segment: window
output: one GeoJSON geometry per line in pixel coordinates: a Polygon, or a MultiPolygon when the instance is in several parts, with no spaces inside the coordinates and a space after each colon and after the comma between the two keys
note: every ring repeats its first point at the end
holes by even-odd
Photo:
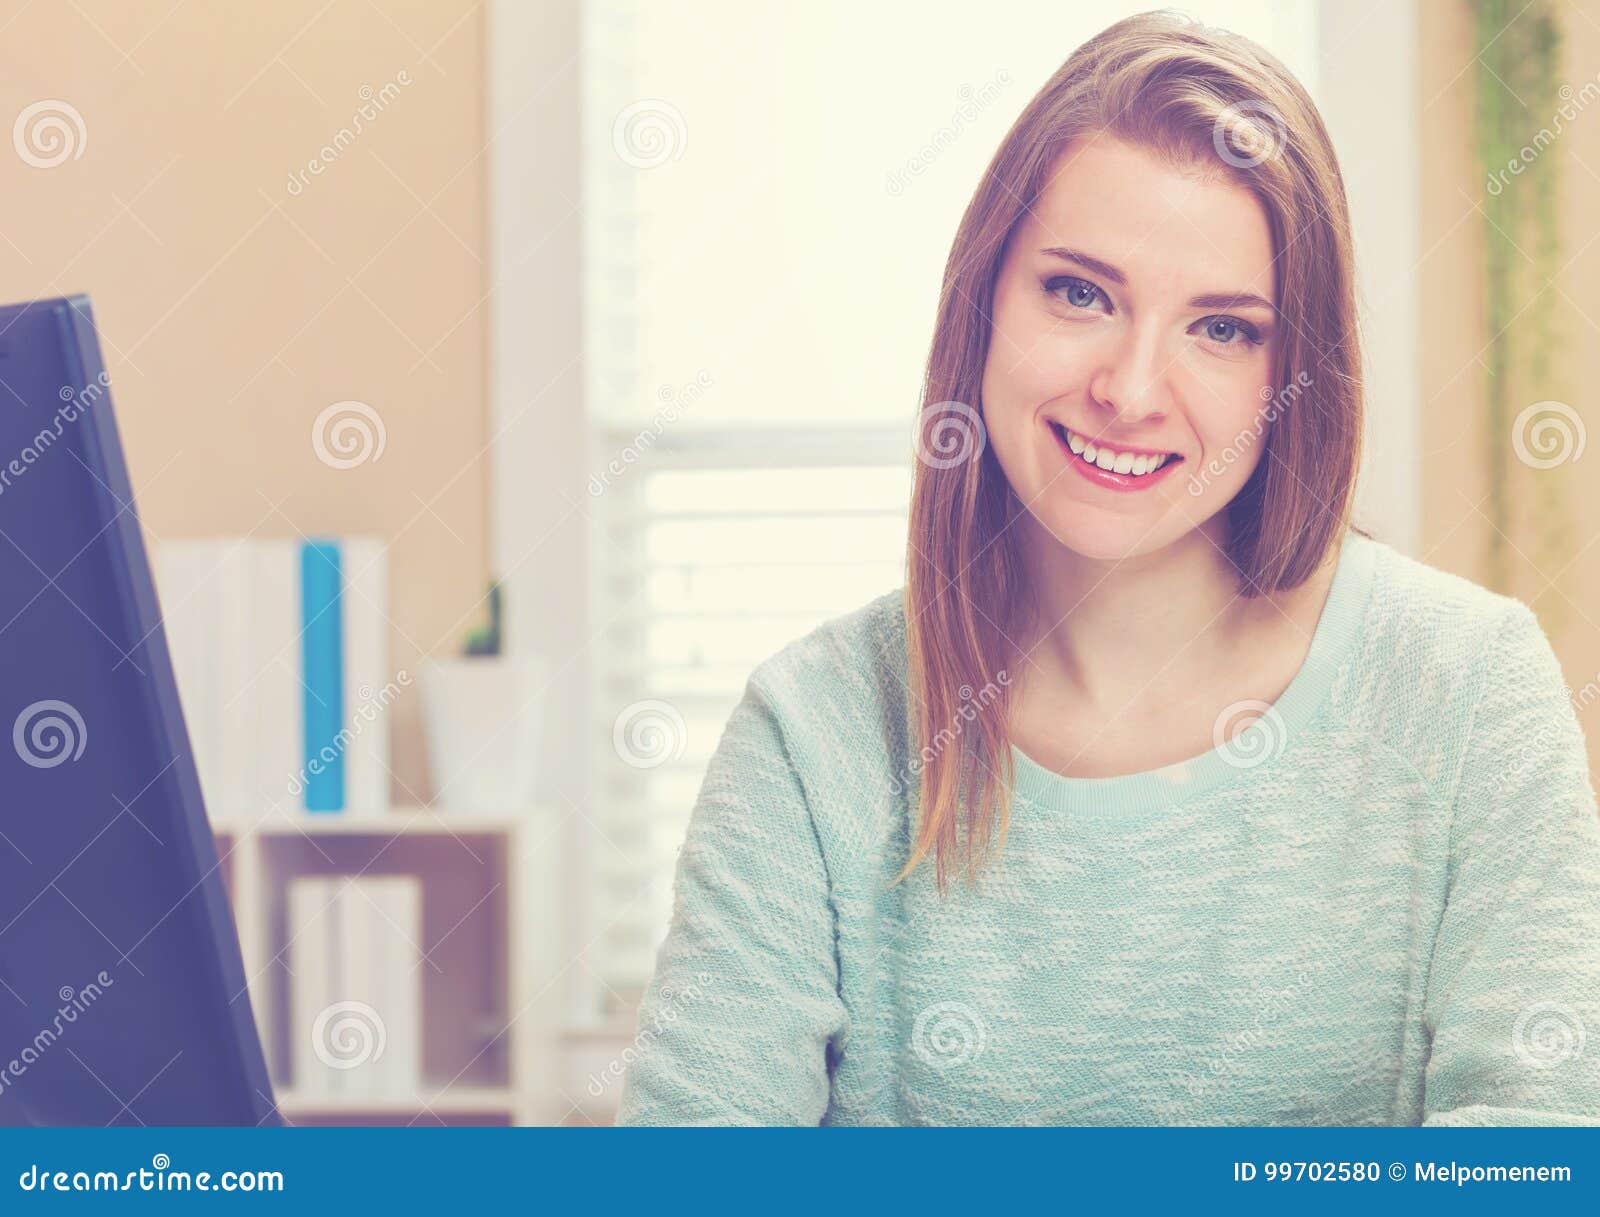
{"type": "Polygon", "coordinates": [[[858,432],[850,452],[770,432],[749,431],[712,439],[702,436],[654,453],[649,464],[622,477],[607,490],[596,555],[604,622],[595,622],[598,691],[596,790],[605,805],[596,819],[602,838],[590,851],[596,867],[593,897],[603,938],[589,958],[609,1016],[624,1017],[648,976],[671,909],[672,867],[709,757],[753,667],[791,640],[901,583],[910,473],[900,432],[858,432]]]}

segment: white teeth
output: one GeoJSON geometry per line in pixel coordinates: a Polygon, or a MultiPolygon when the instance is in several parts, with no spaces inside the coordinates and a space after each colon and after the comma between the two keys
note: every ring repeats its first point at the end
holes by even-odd
{"type": "Polygon", "coordinates": [[[1069,448],[1075,454],[1104,470],[1135,476],[1142,476],[1159,468],[1168,461],[1168,455],[1137,454],[1117,452],[1097,445],[1069,429],[1063,427],[1069,448]]]}

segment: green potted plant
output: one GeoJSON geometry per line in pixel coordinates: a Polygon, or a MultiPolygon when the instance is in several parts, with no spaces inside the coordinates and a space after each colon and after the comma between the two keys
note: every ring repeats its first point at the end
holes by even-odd
{"type": "Polygon", "coordinates": [[[531,803],[542,706],[540,676],[544,667],[538,661],[514,659],[504,655],[503,590],[498,581],[491,581],[486,592],[487,620],[467,633],[457,657],[425,660],[421,668],[424,709],[435,805],[443,809],[520,811],[531,803]]]}

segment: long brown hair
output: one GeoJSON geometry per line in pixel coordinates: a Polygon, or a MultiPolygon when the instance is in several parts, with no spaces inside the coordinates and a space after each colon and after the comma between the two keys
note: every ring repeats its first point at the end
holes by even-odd
{"type": "Polygon", "coordinates": [[[1359,457],[1362,393],[1349,219],[1343,184],[1329,136],[1309,95],[1278,60],[1246,38],[1154,11],[1115,23],[1075,51],[1029,103],[1002,141],[968,206],[948,256],[922,396],[917,463],[911,506],[906,599],[907,657],[917,727],[919,824],[911,856],[894,883],[901,881],[932,851],[941,894],[964,827],[966,873],[985,858],[996,821],[1004,844],[1013,778],[1006,671],[1018,656],[1009,634],[1029,587],[1013,521],[1023,509],[983,436],[981,385],[989,342],[994,284],[1012,230],[1038,197],[1059,154],[1069,141],[1104,133],[1149,150],[1173,165],[1219,171],[1254,192],[1272,232],[1278,310],[1287,321],[1273,374],[1276,386],[1295,386],[1295,405],[1270,421],[1253,474],[1227,507],[1229,555],[1247,597],[1293,588],[1309,578],[1344,534],[1359,457]]]}

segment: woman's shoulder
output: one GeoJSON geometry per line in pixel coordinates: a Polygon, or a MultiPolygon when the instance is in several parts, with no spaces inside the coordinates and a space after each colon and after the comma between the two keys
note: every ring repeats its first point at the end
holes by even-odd
{"type": "Polygon", "coordinates": [[[1373,552],[1373,595],[1365,626],[1381,638],[1390,638],[1398,648],[1432,648],[1472,657],[1498,636],[1524,623],[1534,612],[1522,601],[1431,563],[1425,558],[1416,558],[1375,537],[1361,537],[1373,552]]]}
{"type": "Polygon", "coordinates": [[[1401,551],[1381,540],[1361,536],[1359,543],[1369,547],[1372,566],[1372,590],[1361,627],[1360,665],[1353,675],[1356,689],[1391,704],[1409,705],[1421,716],[1436,721],[1477,704],[1487,689],[1522,676],[1548,685],[1561,685],[1559,665],[1537,616],[1525,602],[1401,551]]]}
{"type": "Polygon", "coordinates": [[[758,663],[750,679],[780,701],[797,695],[814,708],[820,699],[865,703],[879,698],[887,690],[903,690],[906,672],[904,587],[883,593],[850,611],[829,617],[758,663]]]}
{"type": "Polygon", "coordinates": [[[773,710],[796,764],[829,765],[827,758],[847,754],[857,767],[870,768],[873,757],[890,767],[907,740],[910,727],[905,638],[904,587],[882,593],[851,611],[828,618],[766,658],[751,673],[750,684],[773,710]]]}

